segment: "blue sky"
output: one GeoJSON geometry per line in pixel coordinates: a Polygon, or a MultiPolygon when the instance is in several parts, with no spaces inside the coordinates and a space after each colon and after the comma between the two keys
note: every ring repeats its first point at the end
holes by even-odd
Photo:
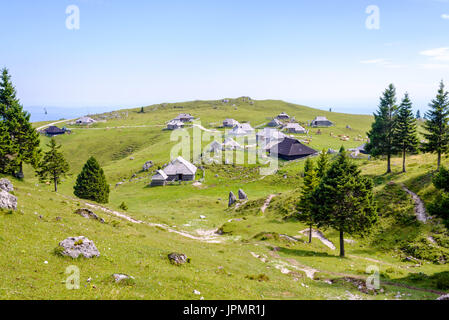
{"type": "Polygon", "coordinates": [[[32,0],[5,1],[0,0],[0,66],[9,68],[24,106],[81,107],[129,107],[156,103],[243,96],[247,95],[257,99],[278,99],[340,111],[370,113],[376,109],[379,95],[391,81],[396,85],[401,96],[407,90],[419,109],[424,110],[435,94],[440,80],[444,79],[449,87],[449,0],[408,0],[372,1],[330,0],[320,1],[209,0],[205,1],[81,0],[62,1],[32,0]],[[364,25],[368,15],[365,11],[369,5],[376,5],[380,11],[380,30],[370,30],[364,25]],[[80,30],[66,29],[67,5],[78,5],[80,12],[80,30]]]}

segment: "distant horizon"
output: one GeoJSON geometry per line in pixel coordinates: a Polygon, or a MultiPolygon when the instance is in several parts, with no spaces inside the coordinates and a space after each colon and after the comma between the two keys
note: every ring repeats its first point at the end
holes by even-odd
{"type": "MultiPolygon", "coordinates": [[[[55,121],[63,119],[69,119],[87,115],[98,114],[126,109],[133,109],[165,103],[182,103],[194,101],[203,101],[218,100],[226,98],[234,99],[239,97],[225,97],[218,99],[201,99],[177,101],[168,101],[146,104],[141,104],[133,106],[82,106],[76,107],[64,106],[60,107],[56,106],[24,106],[24,110],[30,113],[32,122],[49,121],[55,121]],[[45,114],[45,110],[47,110],[47,115],[45,114]]],[[[323,111],[329,111],[329,108],[332,108],[332,112],[341,113],[363,115],[372,115],[374,111],[372,112],[351,112],[351,110],[356,110],[360,111],[360,108],[353,108],[349,107],[343,108],[311,105],[297,102],[279,99],[259,99],[250,97],[255,101],[272,100],[279,100],[288,103],[304,106],[323,111]]]]}

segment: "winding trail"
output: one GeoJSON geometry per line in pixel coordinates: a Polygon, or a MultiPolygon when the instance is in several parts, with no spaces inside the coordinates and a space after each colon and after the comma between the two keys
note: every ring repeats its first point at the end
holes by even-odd
{"type": "Polygon", "coordinates": [[[402,183],[402,189],[410,195],[415,203],[415,216],[416,214],[418,220],[424,223],[426,223],[429,218],[429,217],[426,211],[425,206],[423,202],[418,195],[411,191],[404,185],[402,183]]]}
{"type": "Polygon", "coordinates": [[[277,195],[274,194],[272,194],[268,196],[263,205],[260,209],[262,212],[263,214],[267,208],[270,204],[272,199],[277,195]]]}
{"type": "Polygon", "coordinates": [[[76,120],[74,119],[70,119],[66,120],[61,120],[47,124],[43,126],[36,128],[36,131],[38,131],[50,126],[51,126],[61,123],[76,120]]]}
{"type": "Polygon", "coordinates": [[[197,240],[202,242],[211,243],[222,243],[217,234],[218,229],[214,230],[197,230],[198,236],[193,235],[185,231],[179,231],[172,228],[164,224],[153,223],[141,221],[142,220],[137,220],[123,213],[109,209],[105,207],[98,205],[85,202],[85,205],[90,207],[94,209],[100,210],[104,212],[136,224],[144,224],[153,227],[158,227],[163,229],[169,232],[177,234],[190,239],[197,240]]]}
{"type": "MultiPolygon", "coordinates": [[[[316,230],[312,229],[312,238],[317,238],[325,245],[332,250],[335,250],[336,248],[334,244],[323,235],[323,233],[318,230],[316,230]]],[[[306,229],[299,232],[300,233],[308,236],[309,234],[309,229],[306,229]]]]}

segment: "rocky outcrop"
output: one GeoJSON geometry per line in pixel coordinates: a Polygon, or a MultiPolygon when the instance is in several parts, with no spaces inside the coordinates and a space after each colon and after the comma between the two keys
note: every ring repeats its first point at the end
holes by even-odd
{"type": "Polygon", "coordinates": [[[449,300],[449,294],[444,294],[446,295],[443,295],[437,298],[436,300],[449,300]]]}
{"type": "Polygon", "coordinates": [[[2,178],[1,180],[0,178],[0,190],[3,190],[9,193],[10,192],[14,191],[14,188],[11,182],[7,179],[6,178],[2,178]]]}
{"type": "Polygon", "coordinates": [[[154,163],[150,160],[151,161],[146,161],[143,166],[142,169],[143,171],[147,171],[154,166],[154,163]]]}
{"type": "Polygon", "coordinates": [[[94,242],[83,236],[77,237],[70,237],[60,242],[59,245],[58,252],[62,255],[71,257],[75,259],[81,255],[87,258],[99,257],[100,253],[96,247],[94,242]]]}
{"type": "Polygon", "coordinates": [[[239,188],[238,193],[239,200],[248,200],[248,198],[245,192],[241,189],[240,190],[239,188]]]}
{"type": "Polygon", "coordinates": [[[82,209],[77,209],[75,212],[75,214],[81,215],[82,217],[90,219],[94,219],[100,221],[101,223],[105,223],[104,219],[97,216],[94,212],[90,210],[85,208],[80,208],[82,209]]]}
{"type": "Polygon", "coordinates": [[[237,199],[233,192],[231,191],[229,194],[228,207],[230,207],[237,202],[237,199]]]}
{"type": "Polygon", "coordinates": [[[16,197],[13,195],[4,190],[0,190],[0,209],[16,210],[17,208],[17,197],[16,197]]]}
{"type": "Polygon", "coordinates": [[[168,255],[168,258],[171,263],[177,265],[185,264],[185,263],[189,262],[189,260],[185,254],[176,253],[172,253],[168,255]]]}

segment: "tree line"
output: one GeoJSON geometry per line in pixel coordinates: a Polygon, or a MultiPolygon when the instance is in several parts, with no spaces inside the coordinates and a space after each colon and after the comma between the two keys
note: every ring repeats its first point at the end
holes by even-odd
{"type": "MultiPolygon", "coordinates": [[[[12,83],[8,70],[4,67],[1,71],[0,88],[0,173],[11,175],[19,179],[24,179],[23,164],[30,164],[41,182],[53,182],[55,192],[61,180],[69,171],[69,165],[61,151],[61,147],[53,137],[47,145],[48,151],[44,153],[40,146],[40,135],[33,127],[30,121],[30,114],[24,110],[17,96],[16,90],[12,83]]],[[[107,204],[109,196],[109,188],[104,173],[97,160],[92,157],[87,161],[77,179],[74,188],[74,194],[79,198],[91,200],[107,204]]]]}
{"type": "MultiPolygon", "coordinates": [[[[437,168],[439,171],[441,164],[441,156],[449,151],[449,93],[446,89],[442,80],[436,96],[429,105],[429,110],[425,114],[424,130],[423,137],[426,139],[420,143],[418,137],[418,126],[416,118],[413,116],[412,103],[408,93],[405,94],[399,105],[397,104],[396,89],[394,85],[390,84],[388,88],[382,93],[378,110],[374,115],[374,121],[371,129],[368,133],[369,141],[366,146],[367,152],[374,156],[387,156],[387,173],[391,173],[391,156],[401,153],[403,161],[402,171],[406,173],[406,153],[416,153],[420,151],[437,154],[437,168]]],[[[420,119],[420,114],[418,110],[416,117],[420,119]]]]}

